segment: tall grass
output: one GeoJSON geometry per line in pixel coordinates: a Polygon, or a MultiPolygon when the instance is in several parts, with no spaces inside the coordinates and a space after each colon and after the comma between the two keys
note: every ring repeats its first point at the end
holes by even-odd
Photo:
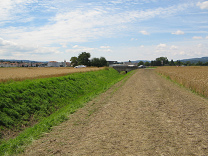
{"type": "Polygon", "coordinates": [[[94,97],[125,77],[127,75],[122,75],[113,69],[109,69],[107,70],[103,70],[91,72],[81,73],[77,73],[66,76],[56,78],[52,78],[31,80],[27,80],[20,82],[16,82],[0,83],[0,123],[2,131],[6,129],[17,130],[21,130],[23,126],[29,127],[18,135],[16,138],[7,140],[2,139],[0,143],[0,155],[10,155],[16,153],[22,152],[27,145],[33,140],[38,138],[45,132],[51,130],[52,126],[56,125],[68,119],[68,115],[76,111],[76,110],[84,105],[84,103],[90,100],[94,97]],[[38,122],[34,126],[30,127],[34,122],[38,122]]]}

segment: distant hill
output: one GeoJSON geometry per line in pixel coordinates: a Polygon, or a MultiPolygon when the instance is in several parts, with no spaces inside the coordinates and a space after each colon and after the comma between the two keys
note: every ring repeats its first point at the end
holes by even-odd
{"type": "Polygon", "coordinates": [[[208,62],[208,57],[203,57],[201,58],[193,58],[180,60],[181,62],[185,62],[190,61],[192,63],[196,63],[200,61],[204,63],[207,62],[208,62]]]}
{"type": "MultiPolygon", "coordinates": [[[[137,60],[135,61],[131,61],[133,63],[139,63],[140,61],[147,62],[152,62],[148,60],[137,60]]],[[[125,61],[125,62],[129,62],[130,61],[125,61]]]]}

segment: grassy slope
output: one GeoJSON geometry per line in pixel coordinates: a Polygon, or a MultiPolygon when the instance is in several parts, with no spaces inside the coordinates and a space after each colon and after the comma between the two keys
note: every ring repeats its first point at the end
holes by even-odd
{"type": "Polygon", "coordinates": [[[8,155],[20,152],[33,140],[39,138],[43,132],[46,132],[50,130],[52,126],[56,125],[66,120],[68,115],[74,112],[79,108],[83,106],[83,104],[91,99],[100,93],[103,92],[111,86],[120,80],[125,77],[125,75],[121,75],[113,69],[109,70],[104,70],[93,72],[80,73],[72,74],[67,76],[56,78],[52,78],[33,80],[28,80],[20,82],[16,82],[4,83],[0,84],[0,121],[1,129],[5,128],[9,129],[21,129],[21,125],[30,125],[31,122],[38,121],[38,124],[32,127],[25,130],[21,133],[14,139],[11,139],[7,141],[1,141],[0,148],[0,155],[8,154],[8,155]]]}

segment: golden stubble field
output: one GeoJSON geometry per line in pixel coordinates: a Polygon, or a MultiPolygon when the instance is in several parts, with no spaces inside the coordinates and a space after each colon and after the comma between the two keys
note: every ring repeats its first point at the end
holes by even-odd
{"type": "Polygon", "coordinates": [[[39,67],[41,68],[34,67],[30,67],[26,68],[0,68],[0,82],[5,82],[10,80],[21,81],[19,80],[32,79],[41,78],[54,77],[63,76],[72,73],[83,72],[94,71],[104,69],[102,68],[92,67],[82,68],[64,67],[39,67]]]}
{"type": "Polygon", "coordinates": [[[208,67],[202,67],[192,66],[190,67],[160,67],[156,69],[157,72],[184,86],[206,97],[208,97],[208,67]]]}

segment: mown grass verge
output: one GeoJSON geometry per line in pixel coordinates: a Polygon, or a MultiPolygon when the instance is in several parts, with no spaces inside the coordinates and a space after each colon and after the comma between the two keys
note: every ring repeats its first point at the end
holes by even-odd
{"type": "Polygon", "coordinates": [[[113,69],[110,69],[91,72],[81,73],[77,73],[66,76],[56,78],[52,78],[32,80],[27,80],[19,82],[0,83],[0,123],[2,131],[6,129],[16,130],[20,130],[27,125],[28,128],[21,132],[16,138],[7,140],[1,139],[0,146],[0,155],[10,155],[19,153],[24,151],[25,147],[29,144],[34,140],[39,138],[42,134],[51,130],[52,126],[55,126],[68,119],[69,114],[73,113],[79,108],[84,106],[84,104],[93,98],[97,95],[106,90],[111,86],[117,82],[121,80],[126,76],[130,74],[122,75],[113,69]],[[29,128],[35,121],[37,124],[29,128]]]}

